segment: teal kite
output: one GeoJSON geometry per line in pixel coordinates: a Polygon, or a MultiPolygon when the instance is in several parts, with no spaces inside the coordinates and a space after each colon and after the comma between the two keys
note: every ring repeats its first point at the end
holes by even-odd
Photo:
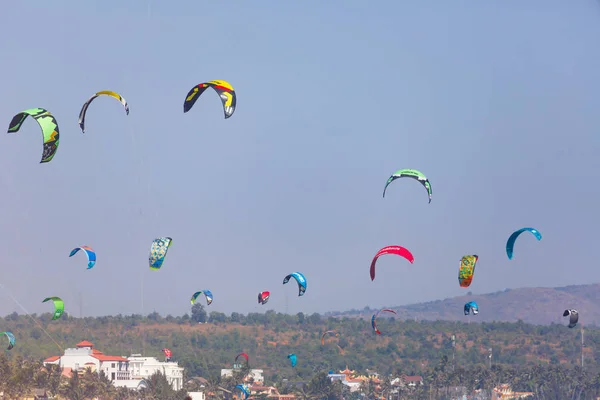
{"type": "Polygon", "coordinates": [[[8,339],[9,343],[7,348],[6,349],[6,350],[10,350],[14,347],[15,343],[15,337],[13,334],[13,333],[6,331],[8,332],[0,332],[0,335],[5,335],[8,339]]]}
{"type": "Polygon", "coordinates": [[[533,234],[539,242],[543,238],[540,232],[533,228],[527,227],[518,230],[512,233],[508,239],[506,246],[506,251],[510,261],[513,257],[514,244],[519,235],[524,232],[527,231],[533,234]]]}

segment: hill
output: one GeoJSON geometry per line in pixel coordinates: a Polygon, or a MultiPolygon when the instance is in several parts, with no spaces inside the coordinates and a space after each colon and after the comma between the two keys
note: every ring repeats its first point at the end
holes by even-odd
{"type": "MultiPolygon", "coordinates": [[[[158,314],[85,318],[64,317],[51,322],[51,314],[24,316],[12,314],[0,320],[0,328],[14,333],[18,344],[7,354],[40,360],[63,352],[58,347],[72,347],[81,340],[88,340],[106,354],[126,356],[135,353],[162,358],[161,348],[171,348],[174,359],[184,366],[188,377],[218,375],[221,368],[231,368],[236,355],[244,351],[250,356],[250,367],[264,369],[267,382],[277,382],[284,378],[295,380],[309,379],[316,371],[341,370],[348,366],[359,371],[369,369],[386,374],[390,373],[423,374],[437,364],[444,356],[463,368],[488,364],[489,348],[493,349],[493,360],[494,365],[521,366],[544,364],[576,365],[580,363],[579,329],[569,329],[562,325],[536,326],[522,322],[508,323],[503,322],[470,324],[459,322],[400,321],[387,318],[380,321],[379,325],[382,335],[374,335],[369,322],[355,318],[324,317],[318,314],[285,315],[270,311],[245,315],[234,313],[230,316],[217,312],[211,312],[206,323],[198,323],[192,319],[207,317],[202,307],[196,304],[194,314],[180,317],[163,317],[158,314]],[[291,353],[297,353],[299,365],[292,369],[286,356],[291,353]],[[321,345],[321,334],[328,330],[336,330],[341,335],[326,337],[325,345],[321,345]]],[[[600,329],[586,329],[586,368],[591,371],[599,369],[594,350],[600,342],[600,329]]]]}
{"type": "MultiPolygon", "coordinates": [[[[531,288],[509,289],[489,294],[475,295],[471,294],[440,300],[403,306],[385,307],[395,310],[398,314],[397,319],[406,320],[410,319],[434,321],[438,320],[453,321],[464,321],[468,318],[472,322],[486,322],[497,321],[514,322],[521,320],[531,324],[546,325],[553,323],[564,323],[562,315],[563,311],[568,308],[573,308],[578,310],[580,314],[580,323],[593,326],[600,326],[600,284],[577,285],[553,288],[531,288]],[[463,312],[464,303],[476,300],[481,312],[476,316],[466,317],[463,312]]],[[[326,313],[327,316],[338,316],[368,318],[377,310],[368,309],[362,310],[355,310],[339,313],[326,313]]]]}

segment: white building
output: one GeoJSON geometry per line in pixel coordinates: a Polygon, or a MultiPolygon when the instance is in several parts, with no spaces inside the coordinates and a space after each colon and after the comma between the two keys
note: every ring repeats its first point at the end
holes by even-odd
{"type": "Polygon", "coordinates": [[[126,358],[119,356],[106,355],[94,348],[93,344],[88,341],[82,341],[76,345],[76,348],[67,348],[63,356],[53,356],[44,360],[44,365],[49,364],[59,365],[67,375],[73,372],[83,372],[87,367],[96,372],[103,371],[115,386],[136,389],[147,387],[146,379],[158,371],[164,374],[174,390],[180,390],[183,386],[183,368],[178,366],[177,362],[161,362],[153,357],[143,357],[136,355],[126,358]]]}
{"type": "Polygon", "coordinates": [[[130,373],[133,380],[142,380],[148,378],[158,371],[164,374],[167,380],[176,391],[183,388],[183,367],[179,367],[177,362],[162,362],[154,357],[144,357],[139,354],[133,354],[132,356],[128,357],[130,373]]]}
{"type": "Polygon", "coordinates": [[[53,364],[61,366],[63,370],[67,369],[71,371],[82,371],[86,368],[90,368],[94,371],[104,371],[107,377],[114,382],[121,380],[128,380],[130,375],[128,369],[129,362],[125,357],[106,355],[98,350],[93,348],[93,344],[87,341],[82,341],[76,345],[76,348],[67,348],[63,356],[53,356],[44,360],[44,365],[49,364],[53,364]]]}
{"type": "MultiPolygon", "coordinates": [[[[246,378],[243,380],[246,382],[251,378],[252,378],[254,383],[259,384],[264,384],[264,378],[263,376],[264,370],[260,369],[251,369],[248,374],[246,378]]],[[[233,372],[238,369],[236,368],[234,369],[221,369],[221,377],[229,377],[233,376],[233,372]]]]}

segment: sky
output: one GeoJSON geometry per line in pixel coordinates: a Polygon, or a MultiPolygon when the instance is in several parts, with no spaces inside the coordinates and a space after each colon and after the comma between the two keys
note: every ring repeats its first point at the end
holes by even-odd
{"type": "Polygon", "coordinates": [[[72,316],[150,313],[181,315],[190,311],[190,297],[196,290],[211,289],[215,299],[206,311],[310,313],[408,304],[460,295],[531,286],[559,286],[600,282],[597,257],[600,192],[596,183],[599,175],[600,3],[593,1],[533,0],[378,2],[374,5],[362,0],[244,1],[32,1],[2,4],[0,120],[6,123],[21,110],[41,106],[54,114],[60,127],[60,145],[53,161],[41,165],[42,141],[39,125],[28,119],[18,133],[0,136],[0,178],[2,182],[0,314],[52,312],[44,297],[60,296],[72,316]],[[182,113],[184,97],[195,84],[215,79],[230,81],[238,96],[235,114],[225,121],[220,98],[208,89],[189,113],[182,113]],[[405,168],[419,169],[430,179],[433,191],[431,204],[422,185],[410,179],[395,181],[382,199],[383,186],[392,172],[405,168]],[[150,271],[147,258],[153,238],[170,236],[174,240],[161,271],[150,271]],[[129,116],[115,98],[97,98],[88,109],[84,135],[76,122],[83,102],[99,90],[116,90],[130,103],[129,116]],[[370,281],[369,265],[377,250],[388,245],[402,245],[414,253],[414,264],[392,255],[378,259],[376,280],[370,281]],[[480,255],[474,280],[469,290],[458,287],[458,262],[464,254],[480,255]],[[507,260],[505,241],[516,228],[535,226],[544,236],[540,243],[526,233],[516,243],[514,260],[507,260]],[[88,271],[83,253],[69,258],[70,249],[89,244],[99,254],[96,266],[88,271]],[[294,281],[282,286],[283,278],[296,270],[306,274],[308,291],[300,298],[294,281]],[[257,293],[272,291],[268,305],[258,305],[257,293]]]}

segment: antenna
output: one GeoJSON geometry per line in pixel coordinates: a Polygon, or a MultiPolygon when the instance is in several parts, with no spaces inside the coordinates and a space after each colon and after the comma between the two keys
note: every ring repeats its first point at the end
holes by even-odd
{"type": "Polygon", "coordinates": [[[453,334],[451,338],[452,339],[453,355],[453,360],[452,358],[453,364],[453,373],[455,369],[455,356],[456,338],[454,334],[453,334]]]}
{"type": "Polygon", "coordinates": [[[585,348],[584,341],[584,328],[582,323],[581,328],[581,367],[583,371],[584,365],[584,346],[585,348]]]}

